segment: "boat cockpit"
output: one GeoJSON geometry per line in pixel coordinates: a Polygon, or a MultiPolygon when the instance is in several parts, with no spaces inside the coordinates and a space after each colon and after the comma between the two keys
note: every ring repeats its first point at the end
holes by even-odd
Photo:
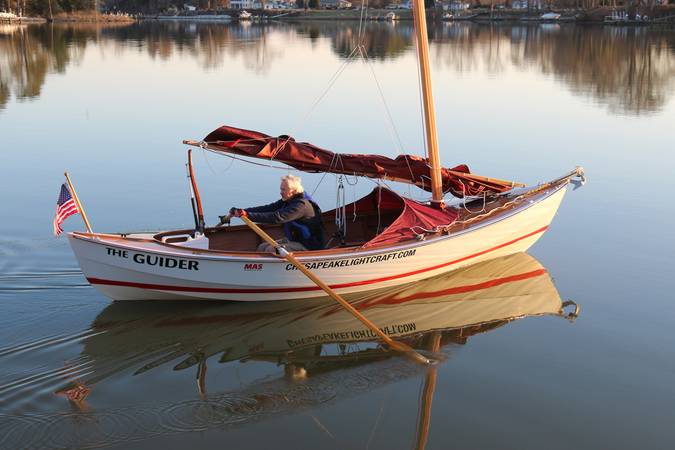
{"type": "MultiPolygon", "coordinates": [[[[516,208],[522,207],[525,202],[515,201],[524,194],[518,191],[471,200],[454,207],[448,207],[442,211],[400,196],[394,192],[383,188],[377,188],[368,195],[342,208],[342,220],[345,225],[341,227],[336,224],[336,209],[322,213],[326,246],[325,250],[316,250],[311,252],[347,251],[394,244],[409,240],[425,239],[431,236],[462,231],[485,220],[496,219],[516,208]]],[[[162,232],[153,236],[156,241],[190,248],[220,252],[255,252],[263,240],[246,225],[228,225],[220,227],[207,228],[202,236],[194,237],[194,229],[162,232]]],[[[274,239],[284,238],[283,226],[275,224],[258,224],[262,229],[274,239]]]]}
{"type": "MultiPolygon", "coordinates": [[[[336,209],[323,212],[322,219],[327,250],[336,249],[359,248],[375,238],[394,223],[402,214],[405,208],[405,201],[394,192],[381,188],[377,188],[367,196],[346,206],[343,211],[345,226],[340,228],[336,223],[336,209]]],[[[171,244],[206,250],[233,252],[255,252],[263,240],[246,225],[226,225],[206,229],[203,236],[194,239],[194,230],[177,230],[164,232],[154,235],[154,239],[166,244],[171,244]]],[[[262,229],[274,239],[280,239],[284,237],[283,224],[258,224],[262,229]]]]}

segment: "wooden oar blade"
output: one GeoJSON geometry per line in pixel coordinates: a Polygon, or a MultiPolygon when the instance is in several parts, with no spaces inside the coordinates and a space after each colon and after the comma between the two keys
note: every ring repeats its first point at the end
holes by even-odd
{"type": "Polygon", "coordinates": [[[447,359],[447,355],[440,352],[436,352],[424,350],[415,349],[399,341],[391,341],[394,343],[387,343],[393,349],[403,354],[414,361],[422,364],[431,365],[437,364],[447,359]]]}

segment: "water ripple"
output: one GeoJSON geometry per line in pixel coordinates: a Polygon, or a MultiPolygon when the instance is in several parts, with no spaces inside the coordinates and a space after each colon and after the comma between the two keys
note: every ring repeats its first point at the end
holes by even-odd
{"type": "Polygon", "coordinates": [[[218,398],[212,398],[203,401],[199,400],[189,401],[171,405],[158,412],[161,427],[168,431],[182,432],[193,431],[204,431],[215,426],[240,422],[261,412],[262,408],[256,398],[233,395],[229,395],[218,398]]]}
{"type": "Polygon", "coordinates": [[[139,432],[136,414],[129,412],[117,410],[99,411],[94,413],[74,412],[57,415],[45,420],[36,439],[38,445],[48,443],[51,448],[67,448],[90,449],[108,446],[112,442],[122,443],[128,441],[139,432]]]}
{"type": "Polygon", "coordinates": [[[0,399],[7,395],[16,395],[21,391],[28,389],[35,390],[37,386],[67,379],[71,379],[89,374],[93,371],[93,361],[87,361],[77,364],[70,363],[64,367],[48,370],[23,377],[4,384],[0,386],[0,399]]]}
{"type": "Polygon", "coordinates": [[[35,350],[46,347],[51,347],[64,344],[71,344],[106,332],[104,331],[97,331],[92,329],[88,329],[79,332],[66,334],[48,336],[27,342],[4,347],[0,347],[0,357],[18,354],[23,352],[35,350]]]}
{"type": "Polygon", "coordinates": [[[343,397],[351,397],[370,390],[375,386],[381,386],[424,373],[422,368],[402,358],[393,358],[387,361],[326,373],[320,373],[301,382],[291,382],[283,378],[261,381],[244,387],[238,391],[208,395],[202,399],[196,398],[175,402],[165,402],[104,410],[97,410],[83,402],[79,404],[72,403],[73,411],[33,415],[12,415],[0,414],[0,447],[29,449],[46,448],[64,448],[95,449],[177,433],[191,433],[242,425],[268,418],[319,406],[343,397]]]}
{"type": "Polygon", "coordinates": [[[39,448],[38,442],[42,439],[39,435],[38,431],[42,429],[48,422],[48,418],[35,415],[12,415],[0,413],[0,448],[39,448]]]}
{"type": "Polygon", "coordinates": [[[75,288],[89,287],[89,283],[83,282],[83,273],[79,270],[60,270],[51,272],[35,272],[0,274],[0,292],[18,292],[48,290],[52,289],[75,288]]]}

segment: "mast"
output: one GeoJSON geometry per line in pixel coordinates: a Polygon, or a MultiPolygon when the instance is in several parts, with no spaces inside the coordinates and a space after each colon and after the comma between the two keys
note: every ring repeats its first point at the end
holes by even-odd
{"type": "Polygon", "coordinates": [[[429,154],[430,175],[432,188],[432,204],[441,208],[444,206],[442,185],[441,178],[441,169],[438,149],[435,114],[433,99],[431,80],[431,75],[429,65],[429,51],[424,0],[413,0],[413,14],[416,37],[417,52],[419,61],[422,91],[422,97],[424,108],[424,118],[426,142],[429,154]]]}

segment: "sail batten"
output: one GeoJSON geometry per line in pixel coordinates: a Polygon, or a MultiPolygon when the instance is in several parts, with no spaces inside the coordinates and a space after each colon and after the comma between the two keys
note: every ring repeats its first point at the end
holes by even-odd
{"type": "MultiPolygon", "coordinates": [[[[351,154],[337,153],[321,148],[309,143],[298,142],[287,134],[275,137],[259,132],[227,126],[221,126],[203,139],[202,144],[212,151],[279,162],[305,172],[323,172],[368,177],[412,184],[424,190],[432,192],[430,162],[425,158],[413,155],[400,155],[395,158],[374,154],[351,154]]],[[[458,197],[479,195],[485,192],[501,193],[511,189],[515,184],[511,182],[478,176],[471,173],[467,165],[461,164],[450,169],[441,167],[442,188],[444,193],[449,192],[458,197]]]]}

